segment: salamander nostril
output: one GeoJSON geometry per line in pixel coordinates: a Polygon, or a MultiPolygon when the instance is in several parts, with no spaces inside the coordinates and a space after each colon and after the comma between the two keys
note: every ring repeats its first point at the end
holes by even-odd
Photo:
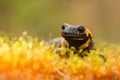
{"type": "Polygon", "coordinates": [[[85,31],[85,27],[83,26],[79,26],[78,29],[79,32],[82,33],[85,31]]]}

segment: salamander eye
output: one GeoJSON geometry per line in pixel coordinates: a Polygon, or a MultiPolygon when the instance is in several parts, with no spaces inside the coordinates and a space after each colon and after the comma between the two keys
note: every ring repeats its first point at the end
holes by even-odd
{"type": "Polygon", "coordinates": [[[65,25],[62,25],[61,29],[62,28],[63,31],[65,29],[65,25]]]}
{"type": "Polygon", "coordinates": [[[62,26],[62,30],[66,29],[64,28],[70,25],[66,23],[65,22],[62,26]]]}
{"type": "Polygon", "coordinates": [[[83,26],[79,26],[78,29],[79,32],[82,33],[85,31],[85,27],[83,26]]]}

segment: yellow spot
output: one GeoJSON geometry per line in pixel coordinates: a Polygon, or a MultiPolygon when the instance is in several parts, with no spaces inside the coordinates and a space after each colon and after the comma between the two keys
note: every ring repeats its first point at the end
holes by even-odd
{"type": "Polygon", "coordinates": [[[86,28],[86,32],[85,30],[86,34],[87,37],[90,33],[91,37],[93,37],[93,36],[90,30],[86,28]]]}
{"type": "Polygon", "coordinates": [[[71,38],[74,40],[83,40],[83,38],[71,38]]]}
{"type": "Polygon", "coordinates": [[[89,39],[88,38],[87,42],[80,46],[79,49],[83,49],[89,46],[89,44],[91,40],[89,39]]]}

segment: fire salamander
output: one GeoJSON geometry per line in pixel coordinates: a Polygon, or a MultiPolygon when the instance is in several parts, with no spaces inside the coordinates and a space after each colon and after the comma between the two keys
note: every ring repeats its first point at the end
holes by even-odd
{"type": "Polygon", "coordinates": [[[65,24],[63,25],[62,26],[62,35],[63,37],[67,42],[69,46],[69,48],[73,46],[74,48],[75,46],[76,50],[78,50],[82,49],[84,53],[85,50],[89,51],[88,52],[92,49],[93,49],[94,44],[92,38],[93,35],[92,34],[88,29],[83,26],[76,26],[65,24]]]}
{"type": "MultiPolygon", "coordinates": [[[[50,42],[48,43],[53,44],[53,43],[59,46],[60,47],[62,47],[64,44],[64,47],[66,47],[70,49],[71,47],[75,47],[76,51],[83,50],[78,54],[83,57],[85,55],[86,51],[89,52],[91,51],[89,50],[94,50],[94,47],[93,36],[90,30],[86,28],[85,27],[80,25],[77,26],[66,24],[67,23],[63,24],[61,28],[62,28],[62,37],[56,38],[50,41],[50,42]]],[[[100,54],[100,56],[104,58],[104,55],[100,54]]]]}

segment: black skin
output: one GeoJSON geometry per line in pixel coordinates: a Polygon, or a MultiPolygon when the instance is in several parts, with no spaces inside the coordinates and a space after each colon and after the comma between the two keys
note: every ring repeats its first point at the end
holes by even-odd
{"type": "MultiPolygon", "coordinates": [[[[87,29],[83,26],[79,25],[80,26],[76,26],[65,24],[63,24],[61,28],[62,28],[62,34],[61,32],[62,36],[61,38],[57,38],[50,41],[49,43],[52,44],[54,43],[55,44],[59,47],[62,47],[61,42],[63,42],[64,46],[64,47],[68,47],[70,50],[71,47],[75,47],[76,52],[78,53],[79,50],[82,49],[82,52],[80,54],[81,57],[86,56],[88,55],[84,54],[85,51],[90,52],[90,50],[94,50],[94,43],[92,37],[92,33],[87,29]],[[81,46],[85,45],[84,46],[84,47],[81,46]]],[[[100,57],[104,58],[104,55],[100,54],[100,57]]]]}
{"type": "Polygon", "coordinates": [[[62,35],[67,42],[68,42],[69,46],[69,48],[73,46],[74,48],[75,46],[76,50],[82,49],[84,50],[82,51],[87,50],[88,52],[93,49],[94,45],[92,38],[92,36],[91,32],[87,32],[86,33],[86,28],[83,26],[75,26],[69,25],[71,26],[67,25],[63,25],[62,28],[62,35]],[[87,42],[89,40],[91,41],[87,43],[88,45],[89,46],[85,46],[84,48],[81,47],[80,49],[80,45],[81,46],[87,42]],[[88,33],[88,35],[86,34],[88,33]]]}
{"type": "Polygon", "coordinates": [[[89,51],[94,49],[94,47],[93,49],[94,45],[92,38],[92,35],[90,31],[86,31],[86,28],[83,26],[79,26],[67,25],[63,24],[65,25],[62,25],[62,35],[67,42],[69,46],[68,45],[69,48],[74,47],[75,47],[76,50],[75,53],[78,53],[79,50],[82,49],[82,52],[78,54],[82,57],[85,56],[87,55],[83,53],[86,52],[84,51],[91,52],[89,51]],[[80,47],[83,45],[84,45],[86,46],[84,47],[80,47]],[[84,44],[88,44],[86,45],[84,44]]]}

